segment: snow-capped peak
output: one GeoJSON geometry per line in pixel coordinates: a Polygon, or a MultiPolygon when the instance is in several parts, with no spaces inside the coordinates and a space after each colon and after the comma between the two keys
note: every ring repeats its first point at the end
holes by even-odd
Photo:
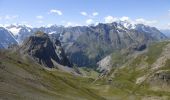
{"type": "Polygon", "coordinates": [[[22,28],[13,27],[8,29],[11,33],[12,31],[12,33],[14,36],[18,35],[21,29],[22,28]]]}
{"type": "Polygon", "coordinates": [[[49,32],[48,34],[53,34],[57,32],[55,31],[51,31],[53,32],[49,32]]]}
{"type": "Polygon", "coordinates": [[[128,21],[118,21],[119,24],[128,29],[135,29],[136,26],[137,25],[128,21]]]}
{"type": "Polygon", "coordinates": [[[15,25],[16,24],[12,24],[4,27],[11,32],[14,36],[16,36],[20,34],[21,29],[25,29],[28,30],[29,33],[31,30],[31,28],[26,25],[17,24],[15,25]]]}

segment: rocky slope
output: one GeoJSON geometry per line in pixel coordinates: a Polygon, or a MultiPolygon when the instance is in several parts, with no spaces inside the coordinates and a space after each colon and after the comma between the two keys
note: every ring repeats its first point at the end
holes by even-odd
{"type": "Polygon", "coordinates": [[[129,47],[125,48],[124,49],[115,51],[98,62],[97,65],[98,66],[97,69],[99,71],[102,73],[104,72],[106,74],[108,73],[113,69],[121,66],[134,58],[138,56],[138,55],[143,53],[146,52],[147,48],[148,48],[146,44],[142,44],[140,45],[129,45],[129,47]]]}
{"type": "Polygon", "coordinates": [[[68,60],[66,55],[63,49],[59,40],[54,39],[50,39],[50,37],[46,34],[42,32],[39,31],[34,34],[36,35],[31,36],[26,40],[24,42],[20,49],[20,52],[24,54],[28,54],[30,56],[40,64],[41,64],[47,67],[52,68],[53,68],[59,64],[63,66],[72,67],[72,65],[69,60],[68,60]]]}
{"type": "Polygon", "coordinates": [[[6,51],[0,52],[0,70],[1,74],[0,79],[0,99],[10,99],[14,100],[23,99],[30,100],[35,99],[48,100],[46,99],[55,100],[76,100],[74,99],[82,100],[86,99],[87,100],[156,100],[169,100],[170,94],[170,86],[169,82],[170,70],[170,60],[169,56],[170,48],[170,41],[165,41],[163,42],[157,42],[148,46],[148,48],[143,51],[137,50],[132,47],[113,53],[109,58],[109,55],[105,61],[111,61],[113,65],[108,67],[106,66],[110,71],[101,78],[101,74],[97,79],[71,75],[73,74],[66,73],[56,69],[45,69],[39,64],[35,62],[29,56],[23,57],[23,55],[15,52],[6,51]]]}
{"type": "Polygon", "coordinates": [[[113,91],[119,95],[125,94],[125,95],[124,99],[129,100],[133,99],[136,100],[169,100],[170,82],[170,62],[170,54],[169,56],[170,48],[170,41],[165,41],[163,42],[157,42],[152,44],[148,46],[148,48],[141,52],[142,51],[137,51],[129,52],[129,50],[123,51],[117,51],[117,54],[113,53],[109,59],[105,59],[109,57],[107,57],[100,62],[107,60],[103,65],[99,66],[99,69],[105,67],[105,72],[107,71],[109,73],[105,73],[102,72],[100,76],[96,79],[95,83],[98,84],[102,82],[110,88],[106,91],[113,91]],[[109,66],[107,65],[111,63],[112,63],[112,66],[107,67],[109,66]]]}
{"type": "Polygon", "coordinates": [[[152,42],[155,41],[160,41],[166,39],[166,36],[158,30],[156,28],[147,26],[140,24],[137,25],[133,28],[127,28],[121,24],[119,23],[113,22],[115,23],[107,24],[99,24],[96,26],[92,26],[87,29],[85,34],[80,35],[78,38],[68,50],[67,52],[70,58],[70,60],[79,66],[95,66],[98,61],[99,61],[106,56],[117,50],[121,50],[122,49],[127,48],[134,45],[138,46],[143,45],[147,45],[152,42]]]}
{"type": "Polygon", "coordinates": [[[132,42],[133,45],[130,45],[126,48],[115,50],[109,55],[104,59],[97,64],[101,64],[98,69],[103,73],[96,77],[84,77],[64,72],[58,69],[66,68],[70,68],[69,63],[62,63],[69,61],[65,59],[66,55],[65,55],[60,42],[54,38],[48,36],[48,35],[41,32],[37,32],[34,36],[32,36],[25,41],[23,46],[20,47],[19,53],[12,50],[4,51],[0,51],[0,74],[1,72],[0,81],[0,99],[10,99],[14,100],[23,99],[30,100],[34,99],[49,100],[47,99],[54,100],[82,100],[136,100],[150,100],[154,99],[161,100],[169,100],[170,94],[170,81],[169,77],[170,67],[170,54],[169,56],[170,48],[170,42],[168,41],[156,42],[149,45],[143,44],[143,42],[136,44],[132,42]]]}
{"type": "Polygon", "coordinates": [[[92,89],[88,86],[92,81],[92,79],[80,77],[76,75],[71,74],[55,69],[48,69],[41,67],[43,66],[33,61],[34,60],[27,56],[23,57],[24,56],[16,52],[8,51],[0,51],[0,74],[1,72],[0,79],[0,99],[3,100],[55,100],[106,100],[102,96],[98,95],[96,90],[92,89]]]}

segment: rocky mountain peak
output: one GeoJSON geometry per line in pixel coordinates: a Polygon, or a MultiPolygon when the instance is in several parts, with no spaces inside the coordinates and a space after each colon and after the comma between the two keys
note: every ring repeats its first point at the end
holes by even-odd
{"type": "Polygon", "coordinates": [[[38,37],[47,37],[49,36],[45,33],[40,31],[37,31],[34,35],[38,37]]]}
{"type": "Polygon", "coordinates": [[[46,66],[47,67],[52,68],[56,66],[56,64],[59,64],[65,66],[72,67],[71,63],[69,61],[66,56],[64,51],[59,40],[54,40],[50,39],[50,37],[45,33],[39,31],[37,32],[32,36],[31,36],[26,40],[24,42],[21,48],[21,51],[25,54],[27,54],[34,58],[36,61],[42,65],[46,66]]]}
{"type": "Polygon", "coordinates": [[[4,28],[2,27],[0,27],[0,48],[7,48],[12,45],[17,44],[18,44],[11,32],[10,32],[4,28]]]}

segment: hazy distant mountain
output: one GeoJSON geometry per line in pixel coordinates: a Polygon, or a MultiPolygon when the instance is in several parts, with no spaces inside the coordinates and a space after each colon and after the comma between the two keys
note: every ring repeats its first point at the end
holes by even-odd
{"type": "MultiPolygon", "coordinates": [[[[11,25],[4,27],[9,30],[15,37],[15,39],[19,42],[21,42],[34,33],[34,32],[39,31],[39,30],[44,32],[48,34],[54,34],[56,35],[52,35],[54,36],[62,42],[65,43],[70,43],[75,41],[81,34],[85,34],[86,32],[91,26],[84,26],[68,27],[54,25],[47,27],[43,27],[35,28],[24,25],[11,25]]],[[[119,28],[123,27],[130,30],[130,29],[134,29],[142,32],[149,33],[156,36],[162,38],[160,37],[165,37],[163,36],[157,36],[159,35],[159,31],[156,28],[152,27],[152,28],[148,26],[141,24],[131,24],[130,22],[124,21],[118,21],[120,22],[116,22],[119,28]],[[155,34],[152,34],[153,33],[155,34]]]]}
{"type": "Polygon", "coordinates": [[[10,45],[17,44],[17,42],[11,32],[10,32],[4,28],[2,27],[0,27],[0,48],[8,48],[10,45]]]}
{"type": "Polygon", "coordinates": [[[138,32],[143,32],[149,35],[146,35],[151,37],[149,38],[153,38],[155,40],[161,40],[167,38],[165,34],[158,30],[157,28],[148,26],[141,24],[137,24],[135,28],[135,30],[140,31],[138,32]]]}
{"type": "Polygon", "coordinates": [[[153,41],[160,41],[166,39],[167,37],[157,29],[153,27],[148,26],[141,24],[132,24],[126,21],[118,21],[120,22],[115,22],[108,24],[103,24],[101,23],[95,26],[84,26],[68,27],[53,25],[49,27],[31,28],[26,26],[18,25],[13,25],[6,27],[9,31],[11,31],[15,37],[15,39],[21,43],[24,40],[35,32],[38,31],[42,31],[48,34],[53,38],[60,40],[66,52],[69,56],[71,61],[79,66],[92,66],[94,65],[100,60],[104,57],[111,53],[115,50],[119,50],[127,47],[130,45],[136,45],[147,44],[153,41]]]}
{"type": "Polygon", "coordinates": [[[160,30],[161,32],[165,34],[169,39],[170,37],[170,30],[168,29],[164,29],[166,30],[160,30]]]}
{"type": "Polygon", "coordinates": [[[21,43],[28,37],[32,34],[33,34],[33,29],[27,26],[23,25],[9,25],[11,26],[7,26],[6,29],[10,31],[14,36],[16,40],[20,43],[21,43]]]}

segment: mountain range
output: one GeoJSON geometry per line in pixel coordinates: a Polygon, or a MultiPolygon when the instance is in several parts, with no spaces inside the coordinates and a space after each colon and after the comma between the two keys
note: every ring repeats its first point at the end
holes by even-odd
{"type": "Polygon", "coordinates": [[[169,40],[155,41],[149,44],[133,45],[129,45],[128,47],[115,50],[113,52],[97,63],[99,65],[96,70],[91,69],[88,67],[83,68],[70,65],[69,60],[64,53],[61,46],[60,41],[42,32],[37,32],[31,36],[27,39],[20,45],[14,48],[10,48],[7,50],[0,50],[0,74],[1,72],[0,81],[0,99],[19,100],[17,99],[37,100],[41,99],[42,100],[84,100],[139,100],[169,100],[170,95],[169,82],[170,72],[169,74],[170,56],[169,54],[170,50],[170,44],[169,40]],[[69,71],[67,70],[69,67],[69,71]]]}
{"type": "Polygon", "coordinates": [[[170,43],[167,37],[156,28],[140,24],[134,25],[124,22],[115,22],[113,23],[105,24],[101,23],[95,26],[82,26],[72,27],[52,26],[49,28],[45,27],[37,28],[32,28],[21,26],[12,26],[4,28],[1,28],[1,35],[0,66],[0,99],[8,99],[13,100],[24,99],[33,100],[31,99],[39,100],[37,99],[46,100],[79,100],[83,99],[88,100],[151,100],[156,98],[158,100],[169,100],[169,82],[170,72],[169,66],[170,54],[169,56],[170,48],[170,43]]]}
{"type": "MultiPolygon", "coordinates": [[[[19,25],[11,25],[1,27],[10,32],[18,42],[21,43],[28,37],[37,31],[42,31],[48,34],[56,35],[54,36],[59,39],[61,42],[66,43],[74,42],[81,34],[83,34],[87,33],[86,31],[92,27],[94,26],[83,26],[67,27],[54,25],[43,27],[36,28],[29,26],[23,25],[17,24],[19,25]]],[[[154,33],[154,30],[159,32],[158,28],[157,30],[156,28],[141,24],[131,24],[130,22],[124,21],[121,21],[117,22],[112,22],[117,24],[116,28],[124,28],[130,30],[134,29],[135,30],[145,32],[154,33]]],[[[93,27],[96,27],[100,25],[97,25],[93,27]]],[[[101,23],[100,23],[98,24],[103,24],[101,23]]],[[[108,25],[107,23],[106,25],[108,25]]],[[[155,35],[157,35],[156,33],[155,35]]]]}
{"type": "MultiPolygon", "coordinates": [[[[52,37],[60,41],[68,57],[72,63],[78,66],[93,67],[103,58],[115,51],[123,49],[128,47],[131,45],[137,45],[135,46],[143,45],[147,45],[152,42],[156,41],[160,41],[166,39],[167,37],[157,29],[156,28],[141,24],[135,24],[135,25],[125,21],[121,21],[119,22],[115,22],[107,24],[99,23],[98,25],[92,26],[86,26],[66,27],[54,25],[47,27],[32,28],[25,26],[20,25],[16,26],[17,25],[11,25],[6,27],[6,32],[10,32],[7,34],[11,34],[15,40],[16,41],[20,44],[27,38],[37,31],[42,31],[48,34],[52,37]]],[[[11,42],[7,43],[10,45],[11,42]]]]}

